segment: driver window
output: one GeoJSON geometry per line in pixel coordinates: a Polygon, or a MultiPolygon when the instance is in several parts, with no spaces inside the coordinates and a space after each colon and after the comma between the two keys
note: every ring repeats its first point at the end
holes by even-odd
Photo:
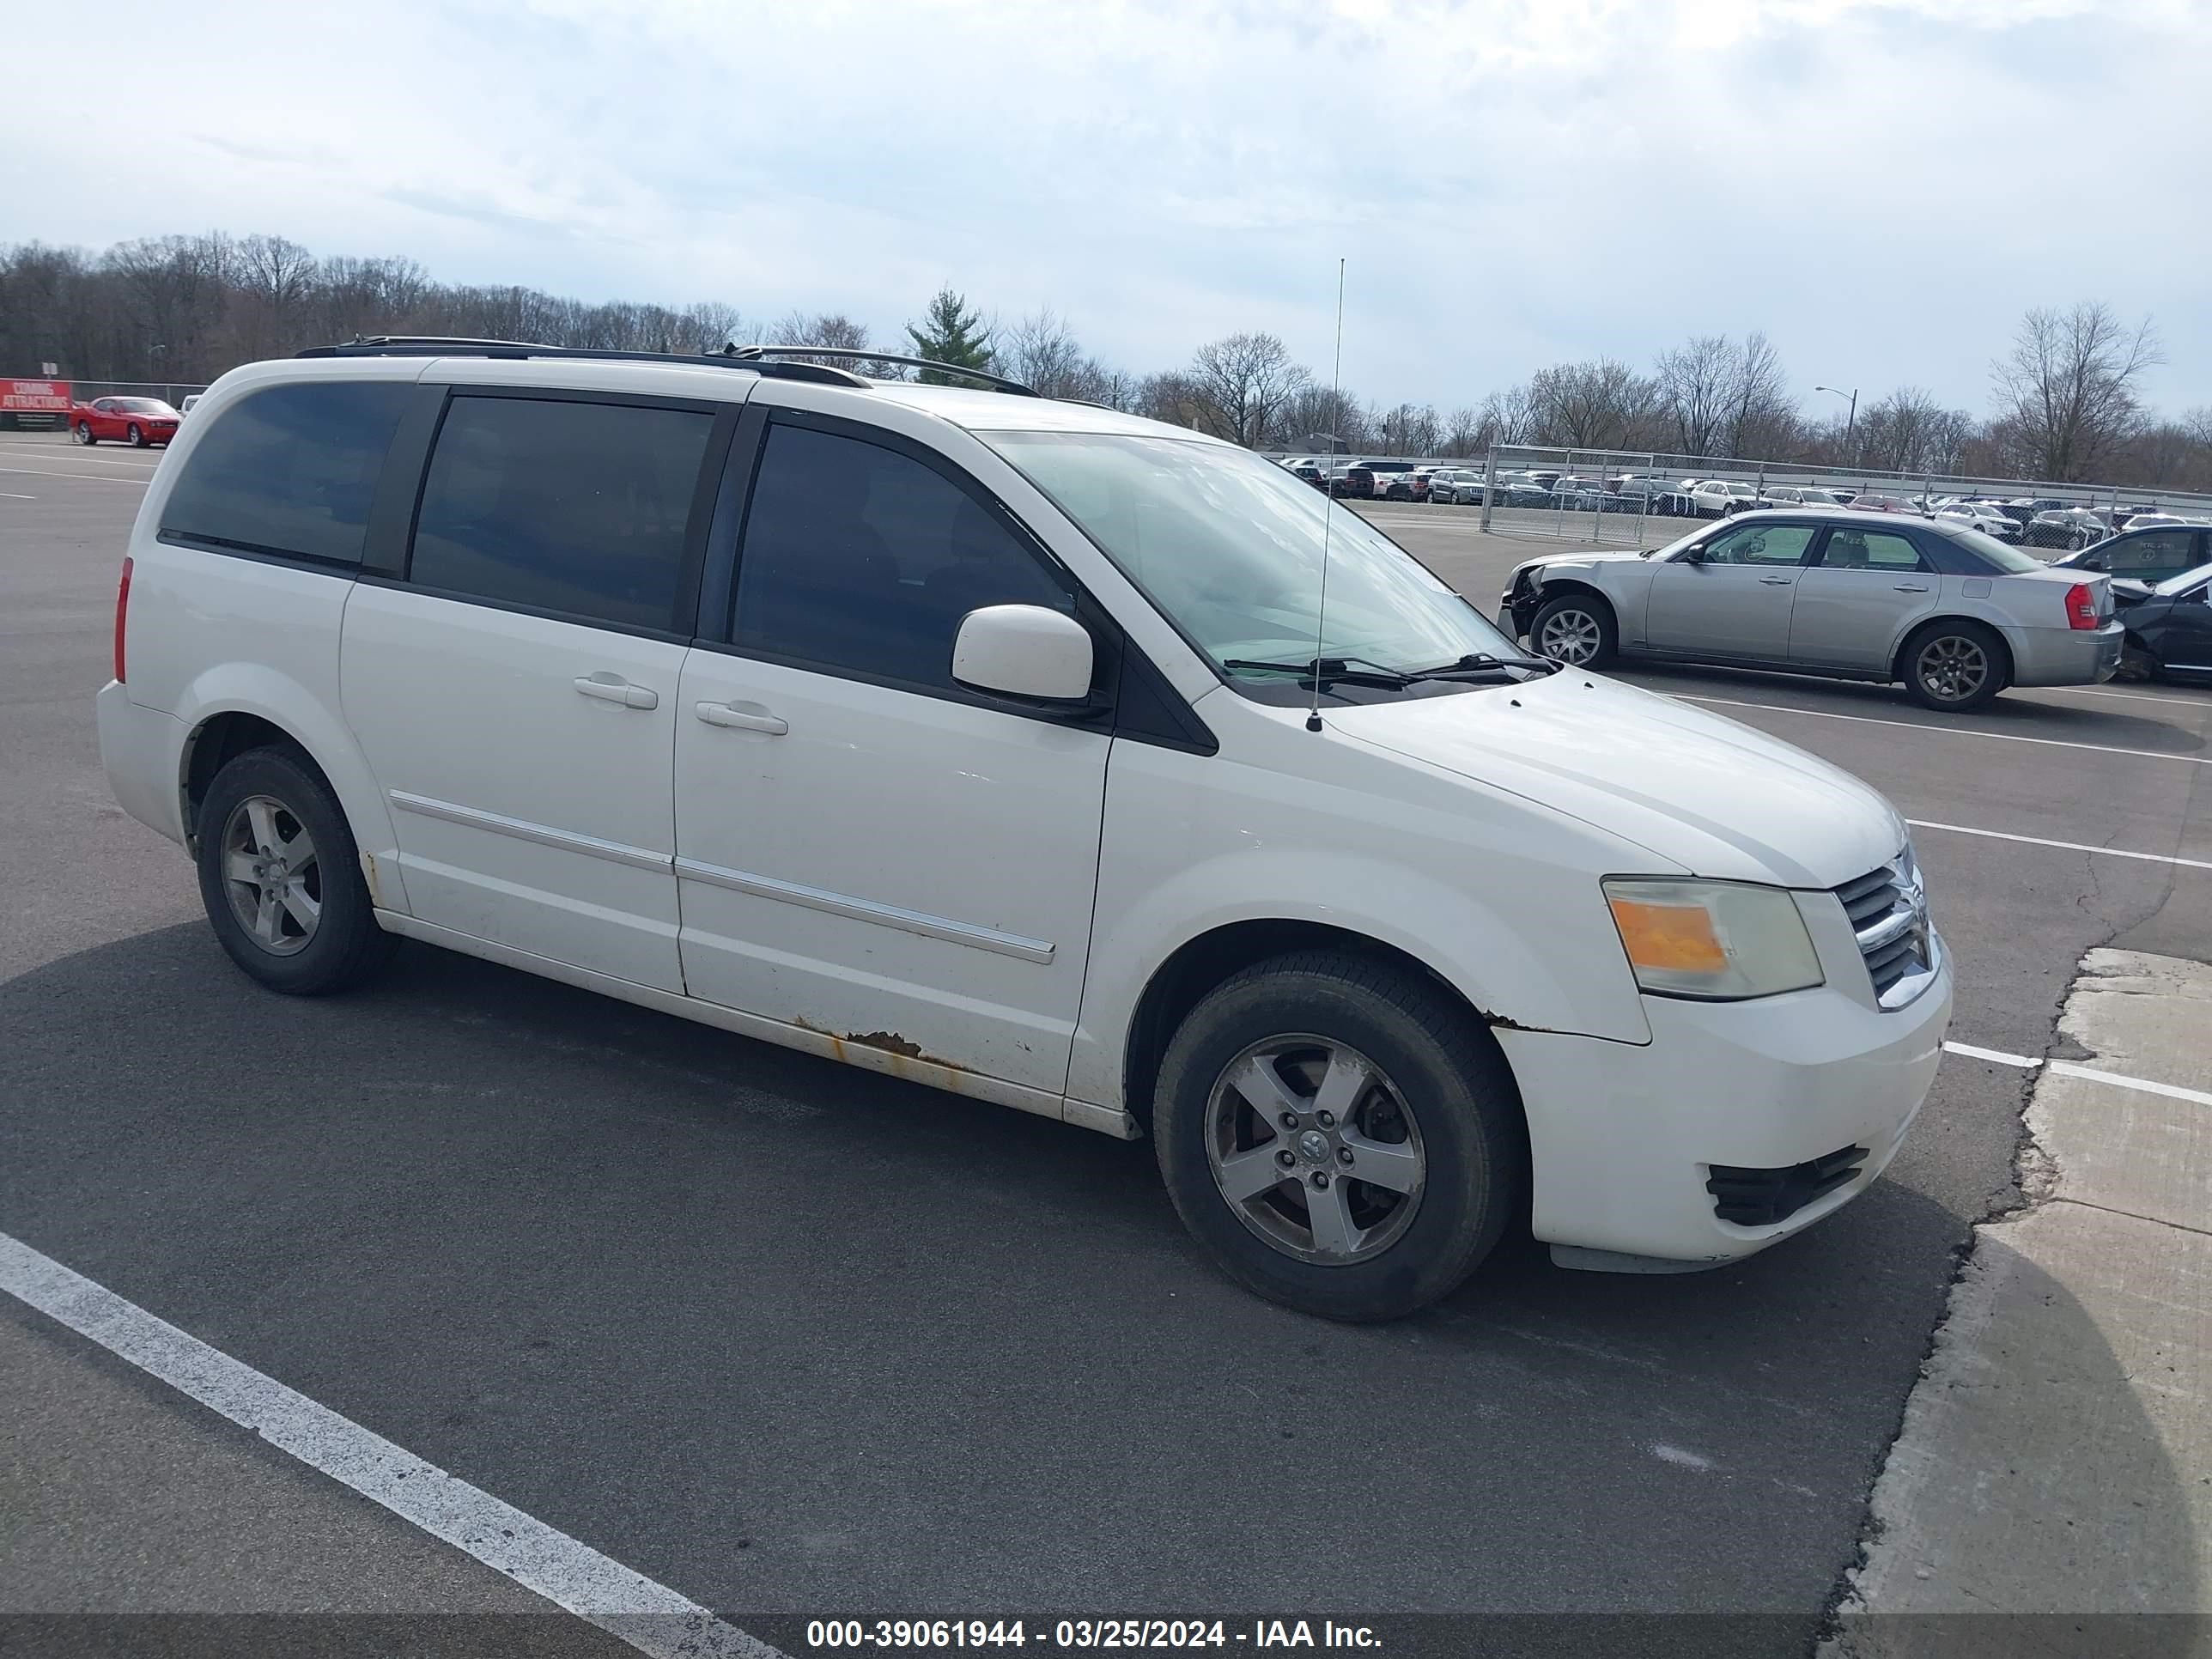
{"type": "Polygon", "coordinates": [[[1922,571],[1928,568],[1915,545],[1905,537],[1887,532],[1870,532],[1853,528],[1832,531],[1820,562],[1823,568],[1870,569],[1881,572],[1922,571]]]}
{"type": "Polygon", "coordinates": [[[1705,546],[1703,562],[1709,564],[1798,565],[1818,526],[1783,525],[1746,526],[1723,533],[1705,546]]]}

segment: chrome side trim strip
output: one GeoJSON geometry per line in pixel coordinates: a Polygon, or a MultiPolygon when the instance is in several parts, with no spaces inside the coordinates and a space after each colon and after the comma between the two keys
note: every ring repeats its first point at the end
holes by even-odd
{"type": "Polygon", "coordinates": [[[1050,964],[1057,948],[1052,943],[728,868],[678,856],[673,861],[677,875],[752,896],[790,902],[854,920],[885,926],[1038,963],[1050,964]]]}
{"type": "Polygon", "coordinates": [[[672,854],[665,854],[397,790],[387,792],[390,803],[399,811],[503,835],[566,851],[579,853],[637,868],[665,872],[672,866],[672,854]]]}

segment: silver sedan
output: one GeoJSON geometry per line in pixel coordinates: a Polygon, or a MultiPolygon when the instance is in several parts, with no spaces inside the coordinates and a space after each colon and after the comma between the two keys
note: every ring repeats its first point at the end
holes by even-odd
{"type": "Polygon", "coordinates": [[[1516,568],[1503,599],[1500,627],[1540,653],[1579,666],[1600,668],[1618,654],[1767,668],[1883,683],[1902,680],[1924,706],[1953,711],[1976,708],[2008,686],[2096,684],[2116,672],[2124,635],[2106,577],[2055,568],[1978,531],[1948,522],[1906,520],[1892,514],[1831,511],[1753,512],[1705,527],[1653,552],[1569,552],[1532,560],[1516,568]]]}

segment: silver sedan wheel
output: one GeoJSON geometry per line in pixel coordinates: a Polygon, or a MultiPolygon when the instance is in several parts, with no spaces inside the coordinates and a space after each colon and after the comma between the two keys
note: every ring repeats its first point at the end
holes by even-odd
{"type": "Polygon", "coordinates": [[[316,849],[307,828],[283,802],[264,794],[241,799],[226,820],[221,844],[223,884],[235,918],[258,946],[277,957],[295,954],[311,943],[319,927],[322,907],[322,879],[316,849]]]}
{"type": "Polygon", "coordinates": [[[1602,635],[1597,617],[1586,611],[1571,608],[1557,611],[1546,619],[1534,644],[1541,654],[1573,666],[1588,663],[1600,649],[1602,635]]]}
{"type": "Polygon", "coordinates": [[[1916,668],[1922,683],[1931,695],[1944,702],[1964,702],[1979,692],[1989,678],[1991,668],[1987,653],[1975,640],[1963,635],[1940,635],[1927,641],[1919,653],[1916,668]]]}
{"type": "Polygon", "coordinates": [[[1274,1249],[1297,1260],[1346,1266],[1379,1255],[1401,1238],[1419,1210],[1426,1165],[1418,1127],[1404,1097],[1378,1066],[1342,1042],[1310,1035],[1284,1035],[1250,1046],[1228,1065],[1215,1083],[1207,1108],[1206,1150],[1217,1186],[1245,1226],[1274,1249]]]}

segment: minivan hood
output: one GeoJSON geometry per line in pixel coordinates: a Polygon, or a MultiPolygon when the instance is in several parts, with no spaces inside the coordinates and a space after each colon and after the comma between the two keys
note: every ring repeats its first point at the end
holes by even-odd
{"type": "Polygon", "coordinates": [[[1800,888],[1832,888],[1892,860],[1908,839],[1905,821],[1881,794],[1841,769],[1752,727],[1587,672],[1567,670],[1516,686],[1356,706],[1331,712],[1327,719],[1342,734],[1540,803],[1634,843],[1682,871],[1708,878],[1765,882],[1800,888]]]}

